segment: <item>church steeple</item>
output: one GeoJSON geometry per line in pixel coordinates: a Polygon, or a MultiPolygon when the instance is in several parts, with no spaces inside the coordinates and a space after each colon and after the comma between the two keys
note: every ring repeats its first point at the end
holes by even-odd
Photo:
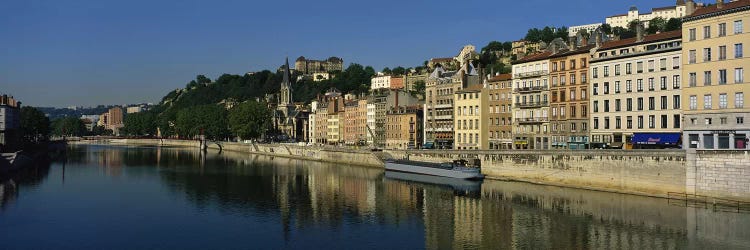
{"type": "Polygon", "coordinates": [[[290,80],[291,76],[289,62],[287,56],[286,60],[285,67],[284,65],[283,79],[281,83],[280,92],[280,101],[279,106],[289,105],[292,103],[291,82],[290,80]]]}

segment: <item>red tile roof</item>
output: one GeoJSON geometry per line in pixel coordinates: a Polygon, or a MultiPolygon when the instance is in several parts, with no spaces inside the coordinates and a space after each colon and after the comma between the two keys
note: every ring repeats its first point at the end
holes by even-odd
{"type": "Polygon", "coordinates": [[[501,74],[494,76],[488,81],[492,82],[503,81],[507,80],[511,80],[512,78],[512,74],[501,74]]]}
{"type": "Polygon", "coordinates": [[[750,6],[750,0],[739,0],[732,2],[724,3],[722,8],[718,10],[718,6],[716,4],[706,7],[700,8],[694,11],[693,14],[687,16],[684,18],[690,18],[712,13],[722,11],[738,8],[743,7],[750,6]]]}
{"type": "Polygon", "coordinates": [[[682,30],[676,30],[674,31],[664,32],[656,34],[650,35],[645,36],[643,42],[636,42],[636,38],[631,38],[613,41],[607,42],[602,45],[598,50],[603,50],[625,46],[627,46],[644,43],[648,43],[652,42],[672,39],[681,38],[682,36],[682,30]]]}
{"type": "Polygon", "coordinates": [[[542,60],[549,58],[552,53],[545,51],[547,52],[542,52],[527,56],[521,59],[514,62],[513,63],[513,64],[517,64],[535,61],[542,60]]]}

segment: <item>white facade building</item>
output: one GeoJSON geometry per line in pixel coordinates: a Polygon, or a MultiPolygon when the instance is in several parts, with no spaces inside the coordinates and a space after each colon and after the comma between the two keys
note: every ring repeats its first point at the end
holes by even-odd
{"type": "Polygon", "coordinates": [[[595,24],[590,24],[574,26],[569,27],[568,32],[569,30],[569,36],[571,37],[575,37],[579,31],[584,30],[586,30],[588,34],[593,34],[594,31],[602,25],[602,23],[593,23],[595,24]]]}
{"type": "Polygon", "coordinates": [[[391,87],[391,79],[392,77],[388,75],[384,75],[380,76],[372,77],[371,82],[371,88],[372,90],[379,89],[387,89],[391,87]]]}
{"type": "Polygon", "coordinates": [[[642,21],[647,28],[648,24],[648,21],[657,17],[661,17],[665,20],[669,20],[671,18],[682,18],[692,11],[695,7],[695,2],[692,0],[687,1],[681,0],[677,0],[676,5],[651,9],[651,13],[643,13],[639,12],[638,8],[634,6],[631,7],[627,13],[618,15],[611,16],[606,18],[605,23],[609,24],[612,28],[619,27],[627,28],[628,24],[633,21],[636,20],[642,21]]]}

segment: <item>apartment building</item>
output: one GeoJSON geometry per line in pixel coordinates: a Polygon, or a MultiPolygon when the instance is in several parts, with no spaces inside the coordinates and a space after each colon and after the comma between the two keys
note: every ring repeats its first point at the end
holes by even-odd
{"type": "Polygon", "coordinates": [[[688,59],[683,62],[682,73],[686,80],[683,92],[683,107],[685,118],[683,139],[685,147],[701,149],[747,149],[748,137],[750,137],[750,107],[745,105],[749,100],[746,95],[750,93],[747,70],[750,69],[750,58],[745,56],[748,52],[747,47],[750,40],[750,0],[740,0],[731,2],[717,1],[715,5],[699,9],[683,19],[682,39],[683,45],[682,56],[688,59]]]}
{"type": "Polygon", "coordinates": [[[512,67],[514,88],[512,94],[514,101],[512,113],[515,120],[513,124],[513,141],[514,149],[551,149],[551,139],[549,131],[549,71],[550,57],[553,53],[549,51],[545,51],[524,58],[515,62],[512,67]]]}
{"type": "Polygon", "coordinates": [[[374,104],[375,108],[374,121],[375,126],[370,128],[374,134],[373,145],[377,147],[382,148],[386,146],[386,135],[387,113],[392,107],[405,106],[411,106],[420,104],[418,99],[401,90],[389,89],[380,89],[372,91],[372,95],[368,98],[368,103],[374,104]]]}
{"type": "Polygon", "coordinates": [[[589,101],[588,94],[588,62],[590,55],[590,50],[594,48],[594,44],[575,48],[576,45],[571,43],[572,48],[555,54],[550,57],[551,69],[550,73],[551,85],[550,89],[551,101],[550,103],[551,143],[552,148],[567,149],[585,149],[589,147],[588,112],[589,101]]]}
{"type": "Polygon", "coordinates": [[[488,110],[488,91],[480,84],[476,84],[460,90],[456,91],[454,95],[455,111],[454,122],[455,126],[454,135],[455,140],[454,149],[471,150],[482,150],[489,149],[488,130],[489,121],[488,110]]]}
{"type": "Polygon", "coordinates": [[[590,62],[590,77],[591,85],[590,92],[591,102],[590,106],[591,148],[664,148],[679,147],[679,140],[682,127],[682,80],[681,31],[675,31],[643,36],[644,27],[639,25],[636,38],[606,42],[593,51],[593,57],[590,62]]]}
{"type": "Polygon", "coordinates": [[[367,141],[367,133],[366,129],[367,117],[367,100],[353,100],[346,102],[344,115],[345,119],[343,123],[344,129],[344,141],[346,145],[365,145],[367,141]]]}
{"type": "Polygon", "coordinates": [[[423,117],[421,105],[415,105],[406,107],[402,106],[393,108],[387,112],[386,119],[386,148],[393,149],[417,149],[422,147],[422,135],[423,117]]]}
{"type": "Polygon", "coordinates": [[[489,140],[488,145],[488,149],[512,149],[513,142],[512,129],[513,122],[512,115],[512,74],[499,74],[488,79],[486,88],[488,100],[487,102],[489,109],[487,113],[489,118],[487,127],[489,140]]]}
{"type": "Polygon", "coordinates": [[[20,143],[21,138],[20,125],[20,116],[21,102],[15,100],[12,96],[2,95],[0,98],[0,152],[4,152],[8,150],[14,150],[20,143]]]}
{"type": "Polygon", "coordinates": [[[343,71],[343,59],[336,57],[331,57],[325,60],[319,60],[307,59],[303,56],[301,56],[295,60],[295,70],[305,75],[311,75],[317,73],[327,73],[333,71],[343,71]]]}
{"type": "Polygon", "coordinates": [[[460,88],[462,83],[456,71],[446,71],[441,67],[437,67],[430,75],[426,81],[424,116],[425,145],[434,145],[435,148],[453,148],[454,138],[453,112],[454,102],[454,93],[460,88]]]}

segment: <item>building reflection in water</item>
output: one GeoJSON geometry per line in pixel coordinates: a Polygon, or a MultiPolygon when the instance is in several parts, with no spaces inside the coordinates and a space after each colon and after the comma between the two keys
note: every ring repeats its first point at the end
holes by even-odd
{"type": "Polygon", "coordinates": [[[0,212],[4,211],[9,206],[17,199],[23,189],[38,186],[48,177],[50,169],[51,161],[48,159],[35,159],[35,165],[13,172],[1,175],[0,176],[0,212]]]}
{"type": "Polygon", "coordinates": [[[750,215],[673,206],[663,199],[511,182],[485,181],[477,191],[470,191],[450,186],[385,178],[382,169],[355,167],[252,155],[233,152],[216,153],[211,151],[202,159],[198,151],[172,148],[116,148],[104,149],[93,147],[85,159],[98,161],[103,167],[120,170],[108,170],[107,174],[120,175],[123,168],[138,166],[157,166],[161,180],[175,194],[183,196],[198,208],[216,207],[224,213],[278,218],[286,240],[290,238],[290,232],[308,228],[312,229],[327,228],[333,230],[342,228],[345,223],[380,225],[396,225],[416,221],[424,225],[424,246],[429,249],[452,248],[471,248],[494,249],[525,248],[541,249],[558,248],[635,248],[640,249],[663,248],[677,249],[688,248],[740,248],[750,246],[750,215]]]}

